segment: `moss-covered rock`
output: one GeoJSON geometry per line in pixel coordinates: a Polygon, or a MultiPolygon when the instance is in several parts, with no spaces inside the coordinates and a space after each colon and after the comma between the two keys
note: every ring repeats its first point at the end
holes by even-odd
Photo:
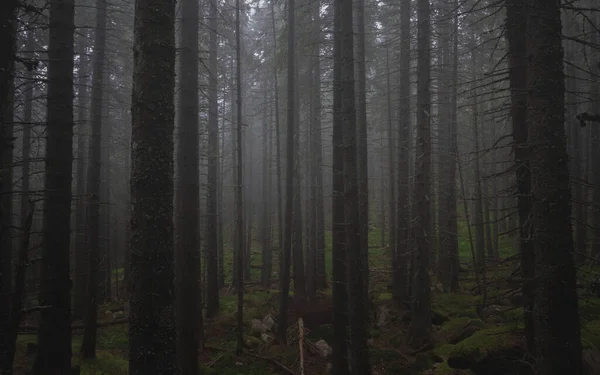
{"type": "Polygon", "coordinates": [[[478,331],[485,328],[489,328],[486,323],[479,319],[474,319],[467,317],[458,317],[447,322],[441,327],[438,333],[439,341],[454,344],[466,339],[478,331]]]}
{"type": "Polygon", "coordinates": [[[478,316],[475,308],[480,301],[481,297],[469,295],[457,294],[442,293],[434,295],[432,303],[432,310],[437,313],[445,315],[451,318],[460,317],[468,317],[475,318],[478,316]]]}
{"type": "Polygon", "coordinates": [[[449,354],[447,362],[450,367],[458,369],[469,369],[473,371],[477,374],[485,374],[490,375],[510,373],[510,371],[527,371],[528,367],[521,361],[524,351],[524,341],[523,336],[511,329],[503,328],[491,328],[474,333],[472,336],[457,344],[449,354]]]}
{"type": "Polygon", "coordinates": [[[472,375],[473,373],[472,371],[468,370],[454,369],[449,366],[447,362],[443,362],[434,370],[433,375],[472,375]]]}
{"type": "Polygon", "coordinates": [[[454,350],[455,345],[451,344],[443,344],[438,346],[433,349],[433,353],[437,356],[445,360],[449,357],[450,353],[454,350]]]}

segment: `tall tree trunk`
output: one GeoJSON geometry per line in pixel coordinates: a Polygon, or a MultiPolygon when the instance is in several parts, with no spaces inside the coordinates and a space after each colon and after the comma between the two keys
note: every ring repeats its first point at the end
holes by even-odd
{"type": "Polygon", "coordinates": [[[12,195],[8,194],[12,189],[12,176],[10,172],[11,168],[13,151],[12,137],[13,129],[14,70],[14,65],[16,50],[16,21],[18,1],[14,0],[0,1],[0,48],[3,52],[0,59],[0,192],[4,196],[0,200],[0,372],[12,373],[12,359],[8,353],[11,344],[9,335],[11,316],[10,308],[12,292],[12,279],[13,253],[11,244],[12,240],[11,217],[12,219],[11,204],[12,195]]]}
{"type": "Polygon", "coordinates": [[[431,237],[430,200],[431,143],[430,124],[431,103],[430,92],[430,55],[430,7],[429,0],[418,0],[418,35],[417,39],[418,49],[417,74],[417,147],[415,165],[415,198],[416,202],[415,222],[413,230],[416,247],[414,270],[412,312],[413,317],[408,333],[409,337],[408,342],[415,349],[430,341],[431,327],[431,312],[430,269],[431,237]]]}
{"type": "MultiPolygon", "coordinates": [[[[527,122],[527,94],[528,50],[526,40],[522,35],[527,35],[527,5],[519,0],[507,0],[507,30],[511,99],[511,111],[513,142],[513,149],[515,161],[516,189],[518,213],[518,234],[520,239],[521,273],[524,280],[523,285],[525,334],[527,349],[532,355],[534,346],[533,298],[534,274],[535,268],[530,216],[531,212],[531,184],[529,162],[528,129],[527,122]]],[[[513,226],[507,229],[512,230],[513,226]]]]}
{"type": "MultiPolygon", "coordinates": [[[[591,221],[592,225],[591,242],[591,257],[597,260],[600,255],[600,126],[591,126],[590,147],[591,147],[590,160],[590,178],[592,186],[592,196],[591,221]]],[[[596,78],[600,73],[600,66],[596,65],[591,68],[590,76],[592,75],[591,79],[590,95],[591,99],[588,108],[589,112],[594,113],[600,106],[600,81],[596,78]]],[[[590,44],[597,45],[599,41],[598,33],[591,33],[590,44]]],[[[597,50],[593,55],[592,61],[600,61],[600,54],[597,50]]],[[[596,15],[597,24],[600,24],[600,16],[596,15]]]]}
{"type": "Polygon", "coordinates": [[[77,101],[78,105],[77,118],[77,146],[76,169],[76,190],[75,197],[76,201],[75,210],[75,253],[74,257],[75,265],[74,282],[73,315],[73,319],[80,319],[84,317],[85,311],[85,304],[87,288],[87,281],[89,270],[89,261],[88,248],[86,245],[86,199],[85,195],[86,171],[86,158],[85,154],[86,150],[87,126],[87,104],[88,96],[87,92],[88,68],[89,60],[87,56],[86,46],[87,42],[86,37],[81,37],[79,43],[78,86],[77,101]]]}
{"type": "Polygon", "coordinates": [[[573,255],[573,234],[571,228],[571,200],[569,182],[568,158],[565,141],[564,82],[560,4],[556,2],[549,3],[543,0],[530,0],[531,8],[527,13],[527,44],[529,60],[527,79],[529,91],[527,111],[527,121],[529,129],[532,204],[531,209],[536,277],[534,293],[533,316],[535,339],[534,353],[537,371],[543,375],[564,374],[581,374],[583,370],[581,353],[580,326],[576,288],[576,271],[573,255]]]}
{"type": "MultiPolygon", "coordinates": [[[[582,88],[580,86],[581,79],[579,69],[574,65],[580,56],[578,52],[582,48],[576,42],[564,39],[563,44],[565,59],[569,64],[565,64],[565,104],[566,108],[565,119],[565,124],[568,134],[566,134],[569,143],[568,147],[571,182],[571,191],[574,200],[572,204],[572,212],[575,247],[574,255],[578,263],[584,262],[587,253],[586,224],[583,220],[583,207],[582,162],[582,147],[580,126],[576,118],[578,110],[579,92],[582,88]]],[[[579,26],[575,11],[567,10],[561,12],[564,20],[563,33],[572,38],[579,33],[579,26]]]]}
{"type": "Polygon", "coordinates": [[[459,288],[459,281],[460,263],[458,245],[457,201],[456,178],[456,170],[458,162],[458,142],[457,138],[458,118],[458,60],[459,16],[460,8],[459,1],[455,0],[454,6],[455,12],[454,16],[453,33],[452,72],[451,115],[450,148],[451,152],[452,162],[449,166],[448,179],[454,181],[452,185],[453,195],[448,198],[448,216],[455,218],[449,222],[448,231],[448,241],[452,246],[448,248],[449,252],[451,267],[450,276],[450,291],[457,292],[459,288]]]}
{"type": "Polygon", "coordinates": [[[209,5],[209,63],[209,92],[208,147],[208,166],[207,217],[208,218],[206,239],[207,263],[207,276],[206,315],[208,319],[216,315],[219,309],[218,251],[218,243],[219,191],[218,172],[220,159],[218,113],[218,62],[217,58],[218,50],[218,10],[216,1],[211,1],[209,5]]]}
{"type": "Polygon", "coordinates": [[[198,37],[199,9],[197,0],[184,0],[181,4],[179,72],[178,123],[179,123],[178,142],[176,198],[175,213],[175,239],[176,297],[177,353],[179,369],[183,375],[194,375],[198,373],[198,352],[202,330],[201,277],[200,235],[199,158],[199,122],[198,117],[199,109],[198,68],[198,37]]]}
{"type": "Polygon", "coordinates": [[[441,37],[441,54],[442,64],[440,73],[439,106],[439,112],[440,125],[439,129],[440,139],[440,162],[439,217],[439,233],[441,278],[445,291],[458,292],[458,271],[455,267],[454,256],[458,254],[456,192],[456,164],[455,151],[453,147],[454,124],[452,115],[454,111],[452,96],[452,72],[453,66],[451,46],[452,38],[452,32],[451,23],[452,19],[451,6],[442,2],[441,37]]]}
{"type": "Polygon", "coordinates": [[[344,171],[345,167],[344,158],[344,121],[342,109],[342,102],[343,98],[342,73],[343,46],[341,36],[341,14],[342,0],[334,0],[334,9],[333,70],[333,132],[332,137],[333,157],[332,180],[332,281],[333,325],[332,360],[332,374],[337,375],[350,375],[348,359],[348,290],[347,286],[348,278],[348,267],[346,253],[345,200],[344,171]]]}
{"type": "Polygon", "coordinates": [[[96,0],[96,7],[97,11],[92,73],[91,108],[90,107],[91,134],[88,160],[89,160],[86,189],[89,199],[86,222],[86,246],[89,252],[85,318],[85,327],[81,350],[82,358],[87,359],[95,358],[96,354],[97,317],[100,274],[99,276],[101,258],[100,249],[100,201],[102,178],[101,174],[102,124],[103,120],[104,68],[106,41],[107,0],[96,0]]]}
{"type": "Polygon", "coordinates": [[[321,46],[321,33],[320,2],[315,1],[312,8],[313,20],[312,20],[315,31],[315,39],[313,57],[313,89],[311,98],[313,102],[313,129],[312,134],[313,140],[311,152],[314,164],[314,192],[315,198],[313,202],[315,211],[316,251],[316,274],[317,288],[325,288],[327,285],[327,280],[325,262],[325,225],[322,164],[323,163],[322,148],[321,121],[321,58],[320,54],[321,46]]]}
{"type": "Polygon", "coordinates": [[[42,268],[40,296],[40,305],[53,307],[41,311],[37,343],[38,349],[33,369],[33,375],[62,375],[70,371],[71,363],[71,310],[70,291],[71,287],[70,272],[70,221],[72,162],[73,108],[74,0],[51,0],[50,5],[50,20],[48,54],[47,117],[45,174],[45,183],[42,243],[42,268]]]}
{"type": "Polygon", "coordinates": [[[175,309],[173,224],[173,155],[175,67],[175,1],[153,0],[137,0],[135,4],[134,59],[132,106],[131,201],[131,283],[129,330],[129,374],[134,375],[169,375],[177,372],[175,309]]]}
{"type": "MultiPolygon", "coordinates": [[[[386,46],[386,86],[387,90],[386,94],[387,100],[387,120],[388,124],[387,128],[388,148],[388,162],[389,184],[388,192],[389,196],[389,201],[387,202],[389,209],[389,225],[392,230],[390,230],[389,239],[389,246],[393,259],[395,258],[399,249],[397,247],[398,243],[396,239],[397,232],[396,227],[397,204],[396,199],[396,173],[395,173],[397,166],[395,158],[397,153],[395,145],[396,145],[396,141],[395,132],[393,128],[393,115],[391,85],[391,72],[389,64],[389,48],[386,46]]],[[[400,275],[393,275],[397,277],[400,275]]]]}
{"type": "MultiPolygon", "coordinates": [[[[25,76],[25,85],[24,90],[22,144],[22,156],[21,175],[22,183],[21,187],[20,214],[21,222],[25,223],[31,209],[30,196],[30,182],[31,152],[31,132],[32,126],[34,82],[35,77],[33,69],[27,69],[25,76]]],[[[29,58],[35,58],[34,51],[36,46],[34,33],[31,29],[27,34],[25,49],[29,58]]],[[[25,232],[22,236],[21,244],[25,244],[25,232]]]]}
{"type": "Polygon", "coordinates": [[[235,273],[237,300],[237,340],[236,351],[238,355],[242,354],[244,345],[243,334],[243,306],[244,284],[243,276],[244,248],[243,191],[243,168],[242,161],[243,157],[242,128],[242,106],[241,43],[241,26],[240,15],[241,9],[240,0],[236,0],[236,87],[236,108],[237,112],[236,119],[236,161],[235,166],[236,170],[235,211],[236,228],[234,236],[235,247],[235,257],[237,260],[237,266],[235,269],[235,273]]]}
{"type": "Polygon", "coordinates": [[[481,179],[481,170],[480,166],[481,162],[480,152],[479,121],[479,107],[477,93],[477,69],[479,68],[475,48],[477,44],[475,33],[472,31],[471,71],[473,75],[472,80],[473,82],[471,90],[472,101],[471,105],[472,125],[474,148],[474,161],[475,165],[473,169],[474,183],[474,190],[473,223],[475,231],[476,271],[481,275],[485,270],[486,259],[485,246],[485,229],[482,184],[481,179]]]}
{"type": "Polygon", "coordinates": [[[273,39],[273,56],[272,60],[273,70],[273,83],[274,95],[275,117],[276,143],[276,170],[277,186],[278,226],[278,246],[280,254],[279,258],[280,268],[280,274],[283,266],[283,255],[284,241],[283,237],[284,229],[282,184],[282,175],[281,160],[282,156],[281,149],[279,103],[279,94],[278,71],[276,63],[277,39],[277,35],[276,31],[274,1],[270,1],[273,39]]]}
{"type": "MultiPolygon", "coordinates": [[[[280,312],[277,336],[281,345],[286,345],[287,319],[289,300],[290,266],[291,256],[293,248],[294,203],[295,193],[294,179],[295,169],[294,153],[295,149],[294,145],[296,112],[295,103],[295,81],[296,77],[295,70],[295,0],[288,0],[288,82],[287,105],[286,176],[284,242],[282,250],[282,256],[280,260],[282,263],[282,271],[280,277],[280,312]]],[[[299,212],[295,215],[299,216],[299,212]]]]}
{"type": "Polygon", "coordinates": [[[368,239],[369,231],[369,204],[368,181],[368,151],[367,118],[366,85],[365,40],[365,0],[356,0],[356,23],[357,27],[356,34],[357,39],[356,48],[357,90],[356,96],[357,144],[357,170],[359,206],[358,210],[360,250],[362,254],[361,259],[361,265],[365,284],[363,297],[365,306],[369,299],[368,295],[369,275],[369,243],[368,239]]]}
{"type": "MultiPolygon", "coordinates": [[[[263,120],[262,129],[262,145],[263,149],[262,162],[262,172],[263,176],[262,183],[262,201],[263,201],[261,222],[262,220],[261,231],[262,260],[261,277],[262,286],[266,289],[270,289],[272,270],[272,261],[271,210],[271,198],[270,194],[271,180],[271,170],[270,166],[271,154],[271,141],[269,124],[272,117],[272,111],[269,119],[266,115],[263,120]]],[[[267,90],[265,90],[264,99],[264,104],[267,105],[267,90]]]]}
{"type": "Polygon", "coordinates": [[[410,99],[411,92],[410,81],[410,44],[411,34],[410,30],[411,14],[411,0],[403,0],[400,5],[400,47],[401,51],[400,58],[399,126],[398,165],[397,222],[397,228],[389,228],[397,232],[395,236],[397,242],[393,260],[393,292],[394,300],[398,303],[404,304],[408,303],[408,281],[408,256],[410,247],[409,240],[410,210],[409,212],[410,155],[409,151],[411,146],[410,137],[411,128],[410,99]]]}
{"type": "MultiPolygon", "coordinates": [[[[350,349],[349,354],[352,374],[371,374],[367,347],[368,307],[366,300],[368,285],[367,273],[365,269],[365,258],[363,222],[360,218],[364,202],[361,194],[366,191],[361,188],[361,169],[359,156],[367,156],[361,153],[361,138],[366,136],[366,129],[359,129],[364,125],[359,125],[362,120],[357,120],[357,114],[355,90],[354,65],[353,14],[352,1],[348,0],[335,1],[334,11],[339,14],[339,29],[334,29],[334,39],[339,39],[340,54],[339,73],[341,97],[338,109],[333,113],[344,124],[343,133],[344,152],[343,159],[345,234],[345,244],[348,272],[349,277],[347,282],[349,321],[350,349]]],[[[363,104],[359,104],[358,117],[362,116],[360,107],[365,108],[363,104]]]]}

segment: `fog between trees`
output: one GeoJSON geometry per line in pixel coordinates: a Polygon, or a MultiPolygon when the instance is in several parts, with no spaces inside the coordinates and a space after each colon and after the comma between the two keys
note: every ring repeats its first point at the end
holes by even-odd
{"type": "Polygon", "coordinates": [[[313,0],[135,0],[1,0],[0,5],[0,357],[0,375],[129,374],[133,375],[208,374],[600,374],[600,288],[597,262],[600,251],[600,9],[596,1],[484,0],[317,1],[313,0]]]}

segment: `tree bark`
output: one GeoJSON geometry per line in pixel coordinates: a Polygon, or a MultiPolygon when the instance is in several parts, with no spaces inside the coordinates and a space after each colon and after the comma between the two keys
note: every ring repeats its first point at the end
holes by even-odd
{"type": "Polygon", "coordinates": [[[132,202],[131,223],[131,284],[129,330],[129,374],[134,375],[171,375],[177,372],[175,310],[173,222],[173,154],[175,67],[175,0],[139,0],[135,2],[134,61],[132,100],[132,162],[131,195],[132,202]]]}
{"type": "Polygon", "coordinates": [[[407,304],[409,299],[408,276],[409,251],[410,247],[409,238],[410,211],[409,207],[410,161],[410,149],[411,145],[410,138],[411,126],[410,103],[411,88],[410,75],[410,48],[411,32],[410,28],[411,16],[411,0],[403,0],[400,5],[400,68],[399,119],[398,170],[397,218],[397,227],[389,229],[396,232],[395,237],[397,242],[393,258],[393,297],[397,304],[407,304]]]}
{"type": "Polygon", "coordinates": [[[280,278],[280,312],[278,330],[278,339],[281,345],[286,345],[287,317],[289,302],[290,266],[291,256],[293,249],[294,202],[295,192],[294,179],[295,170],[294,159],[295,143],[294,139],[295,135],[296,104],[295,97],[295,11],[295,0],[288,0],[288,76],[287,110],[286,169],[285,218],[283,243],[281,262],[282,260],[282,270],[280,278]]]}
{"type": "Polygon", "coordinates": [[[528,140],[530,147],[531,184],[532,200],[531,212],[533,244],[536,275],[533,304],[533,319],[535,336],[534,351],[538,373],[546,375],[583,373],[581,353],[580,328],[576,287],[576,271],[573,254],[574,249],[571,225],[571,202],[567,150],[565,142],[564,80],[560,4],[556,2],[549,3],[543,0],[530,0],[531,7],[528,13],[526,35],[529,60],[527,82],[529,90],[527,112],[527,122],[529,126],[528,140]]]}
{"type": "Polygon", "coordinates": [[[33,375],[62,375],[70,371],[71,363],[71,327],[70,232],[72,161],[73,110],[74,0],[51,0],[50,5],[50,18],[48,54],[47,117],[44,208],[43,213],[41,283],[39,303],[50,308],[42,310],[40,316],[40,328],[38,332],[38,351],[33,367],[33,375]]]}
{"type": "Polygon", "coordinates": [[[177,173],[175,217],[175,244],[177,352],[179,369],[183,375],[194,375],[198,373],[198,353],[202,331],[201,280],[200,276],[201,264],[200,247],[199,146],[199,131],[198,44],[199,5],[197,0],[182,0],[181,5],[179,71],[178,122],[179,126],[178,139],[177,173]]]}
{"type": "Polygon", "coordinates": [[[207,274],[206,317],[210,318],[216,315],[219,309],[218,251],[219,227],[218,223],[219,211],[219,188],[218,173],[220,156],[218,116],[218,44],[218,5],[216,1],[211,1],[209,5],[209,63],[209,96],[208,143],[209,147],[208,166],[207,217],[208,217],[206,238],[207,264],[207,274]]]}
{"type": "MultiPolygon", "coordinates": [[[[528,129],[527,120],[527,96],[528,52],[526,40],[523,36],[527,34],[527,4],[519,0],[508,0],[506,4],[507,10],[507,31],[511,97],[511,111],[513,142],[513,150],[515,161],[516,186],[518,215],[518,235],[520,239],[521,271],[524,282],[522,288],[524,303],[525,336],[528,350],[533,355],[534,342],[533,301],[533,290],[535,273],[533,245],[531,234],[531,184],[529,162],[528,129]]],[[[511,225],[507,229],[512,230],[511,225]]]]}
{"type": "Polygon", "coordinates": [[[84,317],[87,285],[89,257],[86,242],[86,199],[85,195],[86,183],[86,158],[85,154],[86,150],[87,126],[87,104],[88,95],[87,84],[89,70],[88,66],[89,62],[87,55],[86,46],[87,42],[86,37],[81,37],[79,43],[79,50],[78,79],[77,84],[78,88],[77,97],[78,106],[77,117],[77,143],[75,200],[75,252],[74,256],[75,268],[74,277],[73,319],[80,319],[84,317]]]}
{"type": "Polygon", "coordinates": [[[88,202],[86,222],[86,246],[89,252],[88,257],[88,271],[86,297],[85,320],[86,328],[84,332],[81,350],[81,354],[84,359],[96,358],[96,345],[98,305],[101,255],[100,250],[100,220],[101,216],[100,201],[102,178],[102,139],[104,83],[104,63],[106,47],[107,0],[96,0],[96,26],[93,57],[91,103],[90,113],[91,129],[91,134],[88,158],[89,162],[88,167],[86,190],[88,194],[88,202]]]}
{"type": "Polygon", "coordinates": [[[242,86],[241,63],[241,26],[240,15],[241,9],[240,0],[236,0],[236,74],[236,108],[237,112],[236,119],[236,161],[235,165],[236,169],[236,186],[235,195],[236,207],[235,211],[236,221],[236,228],[234,236],[235,242],[235,254],[234,255],[237,260],[237,266],[235,269],[235,276],[237,299],[237,313],[236,317],[237,329],[236,335],[237,339],[236,351],[238,355],[242,354],[244,345],[243,334],[243,307],[244,285],[243,273],[244,269],[244,246],[243,193],[243,168],[242,161],[243,157],[242,126],[242,94],[241,90],[242,86]]]}
{"type": "Polygon", "coordinates": [[[10,308],[13,282],[12,277],[13,258],[11,221],[12,217],[11,206],[12,176],[11,169],[13,150],[12,138],[13,134],[14,64],[16,49],[16,21],[18,1],[14,0],[0,1],[0,51],[4,51],[0,56],[0,172],[0,192],[3,196],[0,200],[0,372],[5,371],[12,372],[12,360],[9,353],[9,348],[11,344],[9,335],[10,329],[11,312],[10,308]]]}
{"type": "Polygon", "coordinates": [[[368,282],[369,284],[369,242],[368,238],[369,232],[369,202],[368,179],[368,146],[367,123],[366,80],[365,45],[365,0],[356,0],[356,62],[357,84],[356,101],[357,151],[358,207],[358,214],[360,237],[361,264],[363,275],[363,281],[367,284],[363,289],[364,294],[362,295],[364,305],[369,299],[368,282]]]}
{"type": "Polygon", "coordinates": [[[415,171],[415,198],[416,202],[415,223],[413,230],[416,248],[414,263],[414,275],[412,294],[412,319],[408,334],[408,342],[414,348],[418,348],[429,342],[431,331],[431,320],[430,261],[431,245],[430,192],[431,148],[430,119],[431,108],[430,87],[430,55],[430,7],[429,0],[418,0],[418,34],[417,38],[418,50],[417,73],[417,145],[415,171]]]}
{"type": "Polygon", "coordinates": [[[345,224],[345,210],[344,171],[345,167],[344,158],[344,127],[342,107],[343,94],[342,73],[343,46],[341,36],[341,14],[342,0],[334,0],[333,78],[333,125],[332,144],[333,150],[332,189],[332,288],[333,318],[332,369],[333,375],[350,375],[348,359],[348,290],[347,286],[348,278],[348,267],[346,253],[346,244],[347,240],[345,224]]]}

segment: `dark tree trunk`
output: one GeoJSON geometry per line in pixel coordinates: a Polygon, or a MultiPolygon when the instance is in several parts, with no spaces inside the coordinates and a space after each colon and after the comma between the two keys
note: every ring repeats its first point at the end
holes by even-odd
{"type": "Polygon", "coordinates": [[[440,264],[442,281],[445,291],[458,292],[458,271],[454,258],[458,253],[456,183],[456,160],[453,139],[455,132],[453,117],[455,110],[452,96],[453,84],[452,80],[453,58],[452,48],[451,7],[443,2],[443,11],[441,25],[441,52],[442,64],[440,74],[439,104],[440,108],[440,163],[439,218],[440,264]]]}
{"type": "MultiPolygon", "coordinates": [[[[291,255],[293,250],[294,216],[294,204],[295,192],[294,185],[295,175],[294,146],[296,110],[295,105],[295,81],[296,77],[295,70],[295,0],[288,0],[288,76],[287,110],[286,169],[285,218],[283,244],[281,261],[282,265],[280,279],[280,312],[277,337],[281,345],[287,345],[286,335],[288,322],[287,320],[289,300],[290,268],[291,255]]],[[[299,213],[296,213],[296,217],[299,217],[299,213]]]]}
{"type": "Polygon", "coordinates": [[[201,278],[200,236],[199,157],[199,123],[198,119],[199,107],[198,74],[198,37],[199,9],[197,0],[183,0],[181,4],[178,107],[178,151],[176,167],[177,178],[175,208],[175,259],[177,347],[177,361],[182,375],[194,375],[198,373],[198,353],[202,329],[201,278]]]}
{"type": "Polygon", "coordinates": [[[11,344],[9,335],[11,315],[12,276],[13,254],[11,243],[12,239],[11,220],[12,216],[11,207],[12,196],[8,194],[12,189],[12,178],[11,169],[13,150],[12,139],[13,125],[14,73],[14,61],[16,50],[15,40],[16,36],[15,24],[18,1],[7,0],[0,2],[0,51],[3,51],[0,58],[0,172],[0,192],[4,196],[0,200],[0,372],[6,371],[9,375],[12,371],[12,359],[9,353],[9,348],[11,344]]]}
{"type": "Polygon", "coordinates": [[[581,353],[580,326],[576,288],[576,271],[573,254],[574,249],[571,225],[571,200],[569,182],[568,158],[565,141],[564,82],[560,3],[556,2],[549,3],[543,0],[530,0],[531,8],[527,14],[527,34],[527,45],[529,60],[527,79],[529,91],[527,111],[527,121],[529,129],[532,204],[531,209],[532,231],[536,276],[533,304],[534,342],[535,363],[539,373],[544,375],[579,374],[583,373],[581,353]]]}
{"type": "Polygon", "coordinates": [[[430,122],[431,105],[430,92],[430,55],[430,7],[429,0],[418,0],[418,24],[417,101],[417,145],[415,165],[415,195],[416,205],[415,220],[413,231],[415,242],[414,276],[412,294],[412,319],[408,334],[408,342],[414,348],[418,348],[429,342],[431,331],[431,308],[430,273],[431,236],[430,201],[431,145],[430,122]]]}
{"type": "Polygon", "coordinates": [[[129,374],[134,375],[171,375],[177,372],[175,310],[173,223],[173,154],[175,67],[175,0],[139,0],[135,2],[134,63],[132,101],[132,162],[131,193],[132,206],[131,219],[131,283],[129,330],[129,374]]]}
{"type": "MultiPolygon", "coordinates": [[[[530,216],[531,212],[531,184],[530,175],[527,118],[527,76],[528,66],[527,57],[528,53],[526,41],[523,37],[527,32],[527,9],[526,4],[519,0],[508,0],[506,4],[507,10],[507,31],[511,97],[511,114],[516,177],[516,187],[518,214],[518,235],[520,239],[521,271],[524,281],[523,285],[525,334],[528,351],[533,354],[534,343],[533,306],[534,258],[530,216]]],[[[507,230],[512,230],[513,226],[509,226],[507,230]]]]}
{"type": "Polygon", "coordinates": [[[77,140],[75,210],[75,252],[74,257],[75,267],[74,278],[73,319],[83,319],[85,312],[85,305],[89,267],[89,261],[88,248],[86,245],[86,199],[85,195],[86,171],[86,141],[88,129],[86,125],[87,119],[87,92],[88,68],[89,60],[87,56],[86,45],[86,37],[81,37],[79,43],[78,85],[77,102],[78,107],[77,116],[77,132],[76,136],[77,140]]]}
{"type": "Polygon", "coordinates": [[[344,151],[343,158],[344,204],[346,239],[345,247],[348,267],[348,284],[347,282],[349,321],[350,349],[349,353],[351,370],[352,374],[370,374],[370,369],[367,345],[368,307],[366,300],[368,285],[367,273],[365,269],[365,242],[362,237],[368,234],[363,231],[364,224],[361,220],[362,205],[366,205],[361,196],[364,192],[361,188],[361,171],[359,155],[363,156],[360,151],[361,137],[366,135],[366,128],[361,136],[362,131],[357,126],[357,113],[355,91],[354,66],[353,15],[352,0],[342,0],[335,3],[334,11],[339,14],[340,20],[339,29],[334,29],[334,38],[339,39],[340,55],[341,59],[339,69],[339,73],[341,97],[338,110],[333,112],[344,125],[343,132],[344,151]]]}
{"type": "Polygon", "coordinates": [[[96,346],[98,305],[101,255],[100,250],[100,217],[100,201],[102,178],[101,171],[102,165],[102,141],[104,78],[104,62],[106,42],[106,36],[107,4],[106,0],[96,0],[96,29],[94,47],[92,74],[91,106],[90,110],[91,135],[88,159],[89,160],[86,189],[89,201],[87,210],[86,227],[86,246],[89,252],[87,271],[87,287],[85,301],[85,326],[81,350],[82,359],[96,358],[96,346]]]}
{"type": "MultiPolygon", "coordinates": [[[[397,232],[397,222],[396,181],[396,168],[397,170],[396,157],[397,152],[395,132],[393,126],[392,90],[390,77],[392,73],[389,64],[389,48],[386,47],[386,80],[387,114],[388,162],[389,184],[388,192],[389,196],[389,201],[387,202],[389,214],[389,225],[391,229],[389,236],[389,247],[394,260],[398,254],[398,242],[396,238],[397,232]]],[[[393,280],[399,281],[395,279],[400,276],[394,268],[393,280]]],[[[382,237],[384,232],[382,227],[382,237]]]]}
{"type": "Polygon", "coordinates": [[[448,179],[452,178],[453,184],[451,188],[454,192],[452,196],[448,198],[448,216],[456,218],[448,223],[448,240],[452,246],[448,248],[451,266],[450,275],[450,290],[456,293],[459,289],[459,281],[460,263],[458,245],[457,201],[456,178],[456,171],[458,159],[458,143],[457,139],[458,117],[458,52],[459,24],[458,15],[460,6],[458,0],[455,0],[454,6],[455,12],[453,29],[453,33],[452,74],[451,113],[450,147],[453,163],[449,166],[448,179]]]}
{"type": "Polygon", "coordinates": [[[479,112],[479,107],[477,93],[477,70],[479,67],[475,47],[477,43],[475,32],[472,32],[471,39],[471,68],[473,76],[472,81],[473,83],[471,89],[473,93],[471,106],[472,124],[474,150],[473,187],[474,191],[473,204],[473,223],[475,234],[475,246],[476,262],[475,267],[477,273],[481,274],[485,273],[486,256],[485,249],[485,229],[482,184],[481,177],[480,159],[479,112]]]}
{"type": "Polygon", "coordinates": [[[326,287],[327,283],[325,264],[325,238],[324,215],[323,183],[322,168],[323,157],[322,152],[321,117],[321,60],[320,56],[321,40],[321,21],[319,13],[320,9],[320,2],[313,2],[312,10],[315,44],[314,42],[312,81],[313,82],[312,93],[312,138],[311,151],[313,163],[314,184],[313,189],[314,198],[312,199],[314,212],[313,211],[316,238],[315,249],[316,286],[320,289],[326,287]]]}
{"type": "Polygon", "coordinates": [[[47,116],[45,173],[45,184],[42,239],[42,267],[40,297],[40,305],[53,307],[41,310],[37,354],[33,368],[33,375],[62,375],[70,371],[71,363],[71,326],[70,233],[73,119],[73,106],[74,0],[52,0],[50,4],[49,39],[48,53],[47,116]]]}
{"type": "Polygon", "coordinates": [[[397,242],[393,256],[393,292],[394,300],[398,303],[404,304],[408,303],[408,255],[410,247],[409,236],[410,213],[409,208],[409,183],[410,176],[409,159],[411,122],[410,107],[410,45],[411,0],[403,0],[400,5],[400,46],[401,52],[400,59],[399,126],[398,159],[398,173],[397,216],[397,227],[389,229],[396,231],[395,238],[397,242]]]}
{"type": "Polygon", "coordinates": [[[217,2],[210,2],[209,7],[209,78],[209,101],[208,142],[209,150],[208,158],[207,225],[206,242],[207,276],[206,315],[208,319],[216,315],[219,309],[218,251],[219,227],[218,223],[219,211],[219,187],[218,174],[220,157],[219,142],[218,109],[218,74],[217,70],[218,36],[217,31],[218,23],[217,2]]]}
{"type": "Polygon", "coordinates": [[[332,288],[333,318],[332,367],[332,375],[350,375],[348,364],[348,290],[347,286],[348,276],[348,267],[346,253],[346,241],[344,187],[344,127],[342,107],[342,62],[343,56],[342,49],[343,45],[340,37],[341,27],[341,12],[342,0],[335,0],[334,9],[333,70],[333,125],[332,144],[333,150],[332,189],[332,288]]]}
{"type": "MultiPolygon", "coordinates": [[[[262,129],[262,145],[263,149],[262,162],[262,213],[261,217],[262,221],[261,228],[262,263],[261,274],[261,283],[266,290],[270,288],[272,269],[272,255],[271,200],[270,190],[271,184],[271,170],[270,166],[271,154],[271,141],[269,124],[272,117],[272,111],[269,119],[266,115],[263,120],[262,129]]],[[[264,104],[268,103],[267,98],[267,92],[265,89],[264,104]]]]}
{"type": "Polygon", "coordinates": [[[359,231],[360,235],[359,239],[361,256],[362,279],[365,284],[363,291],[363,300],[362,304],[366,305],[369,298],[369,293],[368,289],[369,281],[369,243],[368,239],[369,231],[369,203],[368,180],[368,153],[366,83],[365,40],[365,0],[357,0],[356,3],[356,58],[357,88],[356,97],[357,155],[358,211],[359,231]]]}
{"type": "MultiPolygon", "coordinates": [[[[590,156],[590,181],[592,185],[592,200],[593,204],[590,212],[592,228],[591,229],[591,256],[597,260],[600,255],[600,126],[596,125],[591,127],[590,144],[591,149],[590,156]]],[[[596,78],[591,78],[592,84],[590,88],[590,94],[591,100],[589,106],[589,112],[594,113],[600,106],[600,81],[596,78]]],[[[591,76],[597,78],[600,73],[600,66],[597,65],[591,69],[591,76]]],[[[591,33],[590,42],[594,45],[598,44],[599,38],[598,33],[591,33]]],[[[592,61],[600,61],[600,54],[597,50],[593,56],[592,61]]],[[[596,15],[597,24],[600,24],[600,16],[596,15]]]]}
{"type": "Polygon", "coordinates": [[[284,229],[283,205],[282,182],[282,175],[281,161],[282,155],[281,150],[279,106],[279,93],[278,72],[276,62],[277,40],[277,35],[276,31],[274,1],[270,1],[273,38],[273,83],[274,95],[275,117],[276,145],[276,160],[277,198],[278,213],[277,215],[278,221],[278,244],[279,252],[280,274],[283,266],[283,254],[284,242],[283,235],[284,229]]]}
{"type": "Polygon", "coordinates": [[[244,255],[244,246],[243,193],[243,168],[242,161],[243,157],[242,128],[242,94],[241,90],[242,86],[241,63],[241,27],[240,14],[241,10],[240,0],[236,0],[236,96],[236,140],[237,144],[235,153],[236,157],[236,163],[234,164],[236,169],[235,212],[235,220],[236,224],[234,238],[235,245],[234,256],[237,261],[237,267],[235,267],[235,279],[237,298],[237,313],[236,317],[237,329],[236,335],[237,339],[236,351],[237,355],[241,355],[244,347],[243,330],[243,307],[244,285],[243,273],[244,255]]]}

